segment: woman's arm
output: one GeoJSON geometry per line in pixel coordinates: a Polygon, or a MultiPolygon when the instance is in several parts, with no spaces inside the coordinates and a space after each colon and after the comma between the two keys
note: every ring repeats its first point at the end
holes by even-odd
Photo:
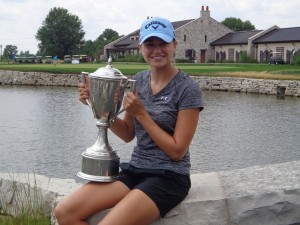
{"type": "Polygon", "coordinates": [[[133,140],[135,136],[135,131],[133,117],[127,113],[125,112],[124,118],[123,119],[116,117],[110,128],[112,132],[124,141],[128,143],[129,142],[133,140]]]}
{"type": "Polygon", "coordinates": [[[182,159],[186,153],[196,130],[198,124],[199,114],[199,109],[193,109],[179,110],[175,130],[173,136],[170,135],[156,124],[144,108],[141,103],[136,96],[132,93],[128,93],[124,100],[124,105],[127,112],[135,117],[141,124],[154,141],[159,147],[163,151],[171,158],[177,161],[182,159]]]}

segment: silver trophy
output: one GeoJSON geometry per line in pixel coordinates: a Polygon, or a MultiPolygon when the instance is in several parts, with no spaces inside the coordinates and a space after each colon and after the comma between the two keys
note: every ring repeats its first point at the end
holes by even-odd
{"type": "Polygon", "coordinates": [[[118,115],[124,111],[124,109],[120,110],[122,103],[125,89],[130,86],[130,91],[135,92],[135,80],[130,80],[117,69],[112,67],[112,60],[110,56],[106,67],[100,68],[93,73],[82,72],[82,81],[89,89],[90,95],[87,102],[93,112],[94,116],[97,120],[96,125],[99,128],[98,135],[96,142],[82,153],[81,171],[77,175],[81,178],[92,181],[103,182],[110,182],[119,178],[119,170],[120,158],[115,150],[114,151],[108,142],[107,131],[113,121],[118,115]]]}

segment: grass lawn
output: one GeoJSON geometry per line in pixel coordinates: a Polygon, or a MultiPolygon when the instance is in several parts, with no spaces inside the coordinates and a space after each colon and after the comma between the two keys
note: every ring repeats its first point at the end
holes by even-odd
{"type": "MultiPolygon", "coordinates": [[[[300,80],[300,66],[292,65],[277,65],[259,64],[219,63],[214,64],[176,64],[177,68],[182,70],[191,75],[221,76],[240,77],[267,79],[277,79],[300,80]]],[[[91,64],[93,63],[71,64],[58,64],[55,66],[52,64],[10,64],[2,63],[0,66],[0,70],[30,71],[57,73],[72,73],[89,72],[93,72],[101,67],[105,67],[107,63],[99,63],[91,64]]],[[[136,63],[120,63],[114,62],[112,66],[116,68],[126,75],[132,75],[142,70],[146,70],[150,67],[146,64],[136,63]]]]}
{"type": "Polygon", "coordinates": [[[48,225],[51,223],[51,219],[50,218],[46,216],[36,215],[22,215],[18,217],[5,216],[1,216],[0,214],[0,225],[48,225]]]}

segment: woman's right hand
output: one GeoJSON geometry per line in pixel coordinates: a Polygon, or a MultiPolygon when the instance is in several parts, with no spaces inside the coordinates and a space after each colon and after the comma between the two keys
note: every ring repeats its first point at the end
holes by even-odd
{"type": "Polygon", "coordinates": [[[79,99],[83,104],[88,105],[87,101],[89,98],[89,91],[88,86],[82,83],[79,83],[78,88],[79,86],[79,99]]]}

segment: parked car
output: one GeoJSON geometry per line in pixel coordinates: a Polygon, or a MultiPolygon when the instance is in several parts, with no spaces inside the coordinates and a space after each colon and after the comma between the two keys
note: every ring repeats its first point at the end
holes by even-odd
{"type": "Polygon", "coordinates": [[[43,63],[42,58],[42,56],[36,56],[36,63],[40,64],[43,63]]]}
{"type": "Polygon", "coordinates": [[[80,55],[80,63],[84,63],[88,62],[88,56],[86,55],[80,55]]]}
{"type": "Polygon", "coordinates": [[[52,63],[52,56],[45,56],[45,63],[50,64],[52,63]]]}
{"type": "Polygon", "coordinates": [[[71,63],[72,62],[72,58],[71,55],[65,55],[64,58],[64,63],[71,63]]]}
{"type": "Polygon", "coordinates": [[[80,55],[73,55],[72,58],[72,64],[76,64],[80,63],[80,55]]]}
{"type": "Polygon", "coordinates": [[[284,64],[283,58],[282,57],[282,53],[280,52],[272,52],[269,60],[269,65],[273,65],[284,64]]]}
{"type": "Polygon", "coordinates": [[[35,63],[35,57],[31,56],[27,56],[29,57],[16,57],[16,63],[21,63],[19,64],[24,63],[35,63]]]}

